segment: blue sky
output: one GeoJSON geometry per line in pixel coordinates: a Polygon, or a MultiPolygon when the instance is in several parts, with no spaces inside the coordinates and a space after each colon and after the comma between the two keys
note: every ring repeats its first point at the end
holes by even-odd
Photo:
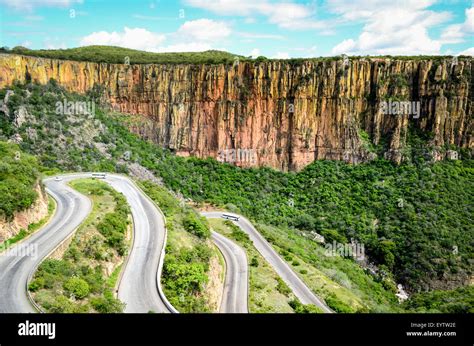
{"type": "Polygon", "coordinates": [[[14,47],[20,45],[35,49],[68,48],[93,44],[114,45],[156,52],[181,51],[201,51],[211,49],[226,50],[235,54],[284,58],[339,55],[339,54],[360,55],[474,54],[474,6],[472,1],[460,0],[305,0],[183,0],[179,1],[159,0],[112,1],[108,0],[0,0],[0,46],[14,47]]]}

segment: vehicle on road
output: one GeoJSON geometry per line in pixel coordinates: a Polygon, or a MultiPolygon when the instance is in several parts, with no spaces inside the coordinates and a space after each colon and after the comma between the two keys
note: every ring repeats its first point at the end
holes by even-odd
{"type": "Polygon", "coordinates": [[[239,217],[227,214],[222,214],[222,217],[229,220],[235,221],[239,221],[239,217]]]}
{"type": "Polygon", "coordinates": [[[92,173],[92,178],[105,179],[106,177],[106,173],[92,173]]]}
{"type": "Polygon", "coordinates": [[[62,178],[58,176],[56,176],[54,180],[57,181],[62,181],[62,178]]]}

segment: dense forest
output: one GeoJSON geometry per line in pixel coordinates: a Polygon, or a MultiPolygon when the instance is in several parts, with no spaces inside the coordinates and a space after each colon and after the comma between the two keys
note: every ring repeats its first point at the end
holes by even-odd
{"type": "MultiPolygon", "coordinates": [[[[186,158],[178,157],[131,134],[123,124],[124,115],[114,116],[103,109],[97,109],[94,119],[66,119],[54,113],[54,103],[62,98],[87,100],[98,95],[81,96],[67,93],[52,80],[47,86],[17,85],[12,88],[16,96],[9,101],[10,115],[23,106],[35,120],[16,128],[12,127],[12,119],[0,112],[0,139],[5,139],[17,132],[22,136],[21,148],[37,156],[45,172],[89,170],[128,172],[130,163],[138,164],[156,174],[168,188],[198,203],[208,203],[241,213],[258,223],[286,227],[292,232],[316,232],[324,236],[327,242],[349,243],[352,238],[364,244],[369,259],[377,265],[381,273],[406,286],[411,293],[432,290],[455,289],[467,284],[472,274],[470,262],[473,252],[474,229],[472,225],[473,206],[471,202],[474,191],[473,160],[465,159],[432,163],[424,154],[414,158],[412,162],[399,165],[380,159],[368,163],[352,165],[336,161],[315,161],[300,172],[285,173],[266,168],[243,169],[209,159],[186,158]],[[35,137],[30,136],[34,127],[35,137]],[[126,152],[130,158],[123,159],[126,152]]],[[[412,148],[427,146],[422,137],[411,132],[412,148]]],[[[463,291],[459,296],[472,295],[472,291],[463,291]]]]}

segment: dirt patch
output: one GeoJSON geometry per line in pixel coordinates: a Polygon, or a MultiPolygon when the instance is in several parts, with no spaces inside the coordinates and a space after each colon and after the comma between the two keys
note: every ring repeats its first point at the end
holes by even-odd
{"type": "Polygon", "coordinates": [[[48,257],[52,259],[60,260],[63,258],[64,254],[67,250],[74,237],[75,232],[72,234],[48,257]]]}
{"type": "Polygon", "coordinates": [[[205,291],[205,295],[208,297],[209,307],[212,312],[219,312],[220,305],[222,300],[223,286],[224,284],[222,278],[224,269],[221,265],[218,256],[214,255],[216,256],[211,257],[209,264],[209,269],[208,276],[209,280],[206,286],[205,291]]]}

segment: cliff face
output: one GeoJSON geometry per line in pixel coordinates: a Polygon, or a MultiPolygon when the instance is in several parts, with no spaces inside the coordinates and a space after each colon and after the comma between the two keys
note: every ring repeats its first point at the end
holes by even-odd
{"type": "Polygon", "coordinates": [[[38,182],[34,188],[38,195],[38,197],[34,204],[29,208],[20,212],[18,212],[13,216],[13,220],[7,221],[0,219],[0,243],[18,234],[21,229],[27,229],[30,224],[38,222],[44,218],[48,215],[48,197],[46,193],[38,182]]]}
{"type": "MultiPolygon", "coordinates": [[[[181,155],[210,156],[242,166],[265,165],[280,169],[299,169],[317,159],[336,159],[355,163],[372,159],[376,155],[370,152],[372,145],[384,144],[386,157],[397,162],[402,160],[409,126],[431,134],[433,146],[453,145],[473,149],[472,122],[472,59],[461,59],[454,65],[450,57],[443,60],[362,58],[350,60],[345,67],[342,60],[309,61],[295,65],[280,61],[256,63],[242,62],[233,66],[215,65],[126,65],[55,60],[15,55],[0,54],[0,88],[10,84],[15,80],[30,80],[45,83],[52,77],[68,90],[84,93],[97,84],[105,86],[107,98],[115,110],[140,115],[130,126],[133,131],[148,139],[181,155]],[[419,101],[419,114],[388,114],[381,106],[382,102],[387,101],[419,101]],[[369,135],[369,141],[363,131],[369,135]]],[[[445,155],[435,151],[435,158],[440,160],[445,155]]]]}

